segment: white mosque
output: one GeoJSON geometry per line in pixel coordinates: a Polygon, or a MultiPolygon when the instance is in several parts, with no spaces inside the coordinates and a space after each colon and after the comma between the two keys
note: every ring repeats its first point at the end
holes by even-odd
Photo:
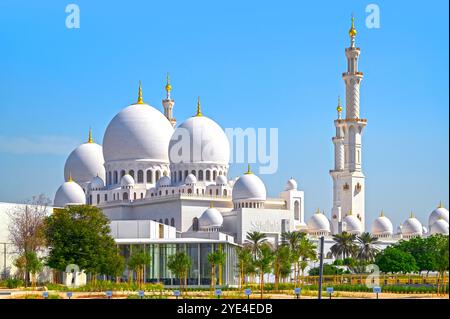
{"type": "MultiPolygon", "coordinates": [[[[263,232],[273,244],[280,242],[282,233],[288,231],[302,231],[316,242],[321,235],[325,237],[325,253],[333,245],[332,235],[347,232],[358,235],[366,231],[365,206],[365,179],[362,163],[362,134],[367,122],[360,114],[360,84],[364,74],[358,68],[360,49],[355,45],[356,31],[353,18],[349,33],[351,46],[346,48],[347,70],[342,75],[346,88],[345,115],[339,98],[337,107],[336,134],[332,139],[335,155],[333,169],[329,171],[333,181],[333,201],[330,218],[318,210],[305,222],[304,193],[293,178],[289,179],[277,198],[267,198],[266,184],[249,168],[243,175],[236,178],[229,178],[230,145],[225,132],[217,122],[203,113],[198,99],[196,114],[177,125],[173,114],[175,102],[171,95],[172,89],[169,78],[165,87],[166,96],[162,101],[164,113],[144,102],[140,83],[137,102],[125,107],[109,122],[101,145],[94,143],[90,129],[88,140],[71,152],[65,164],[64,173],[65,182],[57,190],[54,200],[54,209],[72,205],[88,204],[100,207],[110,220],[112,233],[122,254],[128,256],[134,245],[144,245],[152,254],[152,264],[146,271],[147,280],[175,284],[166,267],[167,257],[182,246],[194,260],[189,279],[189,285],[209,285],[207,253],[218,246],[227,251],[228,260],[220,280],[231,285],[236,282],[234,247],[244,243],[248,232],[255,231],[263,232]]],[[[372,223],[370,232],[380,240],[380,246],[385,247],[401,239],[434,234],[449,234],[449,211],[440,204],[429,216],[427,228],[413,214],[394,230],[393,224],[383,212],[372,223]]]]}
{"type": "MultiPolygon", "coordinates": [[[[360,49],[355,46],[356,32],[353,18],[350,33],[350,47],[346,48],[347,70],[342,75],[346,87],[345,116],[339,99],[337,110],[336,135],[332,138],[335,152],[334,167],[330,172],[333,182],[333,203],[330,219],[318,210],[306,223],[304,213],[304,195],[293,178],[289,180],[278,198],[267,198],[266,186],[250,169],[237,179],[228,179],[228,171],[230,156],[229,143],[224,131],[217,122],[203,114],[199,100],[197,106],[197,113],[176,127],[176,121],[173,117],[174,100],[171,96],[172,88],[168,77],[166,87],[166,96],[162,101],[164,114],[144,101],[140,84],[137,102],[126,107],[115,116],[109,124],[104,135],[102,146],[93,142],[90,131],[88,141],[75,149],[69,156],[65,165],[64,174],[66,182],[58,189],[54,201],[54,207],[78,204],[88,204],[100,207],[111,220],[150,220],[174,227],[182,235],[195,236],[196,232],[222,232],[240,244],[244,243],[247,232],[255,230],[263,232],[274,241],[279,241],[282,232],[296,230],[307,232],[311,237],[326,236],[343,232],[359,234],[365,231],[365,178],[362,167],[362,134],[368,120],[360,117],[359,91],[363,73],[357,69],[360,49]]],[[[371,233],[389,244],[399,239],[438,233],[449,234],[449,211],[441,205],[431,213],[427,228],[411,214],[395,231],[391,221],[383,213],[372,222],[371,233]]]]}

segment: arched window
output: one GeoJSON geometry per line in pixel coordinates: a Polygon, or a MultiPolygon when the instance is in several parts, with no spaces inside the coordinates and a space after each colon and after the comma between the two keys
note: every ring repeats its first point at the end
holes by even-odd
{"type": "Polygon", "coordinates": [[[184,179],[186,179],[186,177],[187,177],[189,173],[188,170],[185,170],[184,173],[184,179]]]}
{"type": "Polygon", "coordinates": [[[117,184],[118,182],[118,172],[116,171],[114,171],[113,175],[114,173],[114,184],[117,184]]]}
{"type": "Polygon", "coordinates": [[[182,181],[182,171],[179,171],[178,174],[178,179],[181,183],[182,181]]]}
{"type": "Polygon", "coordinates": [[[224,196],[228,196],[227,191],[227,189],[224,189],[223,194],[224,196]]]}
{"type": "Polygon", "coordinates": [[[153,183],[153,175],[151,170],[147,170],[146,175],[147,175],[146,178],[147,183],[153,183]]]}
{"type": "Polygon", "coordinates": [[[216,192],[216,196],[220,195],[219,194],[219,190],[217,188],[215,194],[216,192]]]}
{"type": "Polygon", "coordinates": [[[294,219],[296,220],[300,220],[300,205],[298,201],[295,201],[294,206],[294,219]]]}
{"type": "Polygon", "coordinates": [[[108,178],[107,185],[111,185],[112,183],[112,174],[110,170],[108,173],[108,178]]]}
{"type": "Polygon", "coordinates": [[[210,170],[206,170],[206,180],[209,181],[211,180],[211,174],[210,170]]]}
{"type": "Polygon", "coordinates": [[[214,170],[213,173],[213,181],[215,181],[217,176],[217,171],[214,170]]]}
{"type": "Polygon", "coordinates": [[[196,192],[196,194],[199,195],[199,189],[197,187],[196,192]]]}
{"type": "Polygon", "coordinates": [[[219,175],[222,175],[222,171],[219,171],[219,175]]]}
{"type": "Polygon", "coordinates": [[[212,195],[212,189],[210,189],[209,192],[210,195],[212,195]]]}
{"type": "Polygon", "coordinates": [[[140,198],[143,199],[144,198],[144,194],[142,192],[140,198]]]}
{"type": "Polygon", "coordinates": [[[126,174],[125,170],[121,170],[120,178],[121,176],[121,178],[126,174]]]}
{"type": "Polygon", "coordinates": [[[159,219],[159,223],[162,224],[163,222],[163,220],[161,219],[159,219]]]}
{"type": "Polygon", "coordinates": [[[166,219],[165,217],[164,224],[169,225],[169,221],[167,217],[166,219]]]}
{"type": "Polygon", "coordinates": [[[143,183],[144,181],[144,174],[142,170],[139,170],[137,174],[137,182],[139,183],[143,183]]]}
{"type": "Polygon", "coordinates": [[[104,201],[106,202],[108,199],[108,195],[106,194],[104,194],[104,201]]]}
{"type": "Polygon", "coordinates": [[[100,202],[100,194],[97,194],[97,204],[101,203],[100,202]]]}
{"type": "Polygon", "coordinates": [[[191,172],[195,177],[197,175],[195,170],[192,170],[191,172]]]}
{"type": "Polygon", "coordinates": [[[134,197],[133,197],[135,201],[137,199],[137,195],[135,191],[134,193],[134,197]]]}
{"type": "Polygon", "coordinates": [[[165,195],[168,195],[168,190],[166,190],[165,193],[165,195]]]}
{"type": "Polygon", "coordinates": [[[193,220],[192,227],[193,231],[198,231],[199,229],[199,222],[197,217],[194,217],[193,220]]]}
{"type": "Polygon", "coordinates": [[[203,188],[202,190],[202,195],[206,194],[205,193],[205,190],[203,188]]]}
{"type": "Polygon", "coordinates": [[[161,176],[161,173],[158,169],[156,172],[155,181],[158,181],[159,180],[161,176]]]}
{"type": "Polygon", "coordinates": [[[130,170],[129,173],[129,175],[133,177],[134,180],[134,170],[130,170]]]}
{"type": "Polygon", "coordinates": [[[175,227],[175,222],[174,218],[171,218],[170,225],[173,227],[175,227]]]}
{"type": "Polygon", "coordinates": [[[203,171],[201,170],[199,170],[198,175],[198,179],[199,181],[203,181],[203,171]]]}
{"type": "Polygon", "coordinates": [[[176,193],[175,192],[172,188],[172,194],[176,193]]]}
{"type": "Polygon", "coordinates": [[[189,188],[187,191],[188,194],[192,194],[192,189],[189,188]]]}
{"type": "Polygon", "coordinates": [[[115,199],[115,194],[113,194],[113,199],[115,202],[116,197],[115,199]]]}
{"type": "Polygon", "coordinates": [[[123,193],[123,200],[128,200],[129,196],[128,197],[128,193],[123,193]]]}
{"type": "Polygon", "coordinates": [[[161,190],[160,192],[159,190],[159,196],[163,195],[162,194],[161,190]]]}
{"type": "Polygon", "coordinates": [[[92,195],[89,195],[89,203],[88,204],[92,205],[92,195]]]}

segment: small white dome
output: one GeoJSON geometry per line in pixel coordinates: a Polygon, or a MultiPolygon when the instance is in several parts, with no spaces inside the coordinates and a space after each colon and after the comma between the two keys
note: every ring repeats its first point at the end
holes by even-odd
{"type": "Polygon", "coordinates": [[[105,173],[103,153],[102,146],[92,142],[88,142],[80,145],[72,151],[65,162],[64,173],[65,180],[67,181],[71,178],[78,183],[85,183],[90,182],[93,177],[98,176],[105,180],[105,173]]]}
{"type": "Polygon", "coordinates": [[[343,220],[346,224],[346,230],[348,233],[357,234],[361,234],[363,229],[361,221],[354,215],[352,214],[348,214],[350,215],[345,216],[343,220]]]}
{"type": "Polygon", "coordinates": [[[125,174],[121,179],[121,186],[124,187],[134,187],[135,182],[133,177],[131,175],[127,174],[125,174]]]}
{"type": "Polygon", "coordinates": [[[141,159],[152,160],[157,162],[168,163],[168,147],[170,139],[174,130],[172,126],[165,116],[158,110],[147,104],[144,103],[140,104],[133,104],[120,111],[110,122],[105,132],[103,140],[103,147],[105,162],[141,159]]]}
{"type": "Polygon", "coordinates": [[[439,219],[431,225],[430,229],[430,233],[431,235],[438,234],[449,235],[449,223],[442,218],[443,219],[439,219]]]}
{"type": "Polygon", "coordinates": [[[234,184],[232,192],[232,197],[233,201],[238,200],[245,200],[266,201],[266,189],[264,184],[260,178],[254,174],[249,171],[238,179],[234,184]]]}
{"type": "Polygon", "coordinates": [[[185,184],[188,185],[196,184],[197,183],[197,179],[195,175],[191,174],[187,174],[189,175],[185,178],[185,184]]]}
{"type": "Polygon", "coordinates": [[[420,236],[423,234],[423,230],[422,225],[419,220],[412,215],[410,215],[412,216],[403,222],[401,232],[402,230],[402,235],[409,236],[420,236]]]}
{"type": "Polygon", "coordinates": [[[82,187],[75,182],[71,180],[70,181],[63,183],[58,189],[55,195],[54,202],[54,207],[64,207],[67,205],[82,205],[86,203],[86,197],[82,187]]]}
{"type": "Polygon", "coordinates": [[[441,218],[445,220],[448,224],[449,222],[449,212],[446,208],[441,205],[439,205],[439,207],[432,211],[432,212],[429,217],[428,222],[428,226],[431,227],[435,222],[441,218]]]}
{"type": "Polygon", "coordinates": [[[170,164],[189,163],[207,163],[223,165],[228,165],[230,154],[230,148],[228,139],[223,129],[213,120],[205,116],[193,116],[184,121],[174,132],[170,141],[169,150],[170,164]],[[183,148],[179,148],[181,139],[189,137],[189,144],[190,148],[183,153],[183,148]]]}
{"type": "Polygon", "coordinates": [[[223,175],[219,175],[217,176],[215,181],[216,185],[220,185],[222,186],[227,185],[228,182],[226,177],[223,175]]]}
{"type": "Polygon", "coordinates": [[[103,189],[105,185],[103,179],[98,176],[95,176],[91,181],[89,187],[93,190],[103,189]]]}
{"type": "Polygon", "coordinates": [[[223,217],[221,213],[215,208],[207,208],[209,209],[205,210],[198,220],[200,229],[201,228],[218,228],[222,226],[223,222],[223,217]]]}
{"type": "Polygon", "coordinates": [[[307,222],[308,232],[316,233],[319,232],[327,232],[329,233],[331,228],[330,226],[330,222],[327,217],[318,210],[307,222]]]}
{"type": "Polygon", "coordinates": [[[296,183],[295,179],[292,178],[288,180],[286,184],[285,189],[286,191],[293,190],[297,190],[297,181],[296,183]]]}
{"type": "Polygon", "coordinates": [[[388,218],[382,213],[379,217],[375,219],[372,225],[372,234],[374,235],[383,236],[392,235],[393,233],[393,225],[389,218],[388,218]]]}
{"type": "Polygon", "coordinates": [[[171,186],[171,180],[169,176],[162,176],[156,183],[156,188],[165,187],[171,186]]]}

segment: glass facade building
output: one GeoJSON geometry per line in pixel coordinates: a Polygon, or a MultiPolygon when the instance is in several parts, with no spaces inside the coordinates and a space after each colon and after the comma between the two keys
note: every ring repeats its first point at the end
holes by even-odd
{"type": "MultiPolygon", "coordinates": [[[[191,268],[187,280],[188,286],[209,286],[211,282],[211,266],[208,260],[208,253],[218,250],[222,250],[226,255],[226,262],[220,267],[216,267],[216,284],[226,286],[234,286],[238,285],[238,277],[236,251],[237,245],[227,242],[201,240],[197,241],[173,240],[145,240],[140,239],[129,242],[116,241],[119,252],[127,261],[134,249],[145,250],[150,256],[151,261],[145,268],[144,279],[149,283],[162,283],[167,286],[178,286],[180,283],[179,279],[175,277],[167,267],[168,257],[178,252],[183,251],[191,258],[191,268]]],[[[127,280],[130,274],[127,268],[123,275],[123,280],[127,280]]]]}

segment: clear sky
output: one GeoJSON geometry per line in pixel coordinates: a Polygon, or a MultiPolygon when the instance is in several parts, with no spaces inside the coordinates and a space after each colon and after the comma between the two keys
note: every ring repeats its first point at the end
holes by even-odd
{"type": "MultiPolygon", "coordinates": [[[[332,141],[337,95],[345,96],[342,74],[346,68],[344,50],[349,44],[348,32],[351,12],[356,16],[357,44],[361,49],[359,68],[364,74],[361,90],[361,116],[368,119],[363,141],[363,166],[366,176],[366,213],[369,224],[383,209],[396,225],[405,219],[412,209],[423,223],[441,200],[448,208],[449,180],[449,90],[448,1],[375,1],[380,9],[380,29],[368,29],[365,24],[367,1],[125,1],[33,1],[1,0],[0,6],[0,201],[21,201],[42,192],[53,198],[55,191],[63,181],[63,168],[66,157],[75,146],[86,141],[89,126],[93,127],[95,140],[101,143],[106,126],[119,110],[136,100],[137,81],[142,79],[145,101],[162,110],[166,72],[170,71],[175,101],[175,117],[180,121],[194,114],[197,95],[202,97],[203,113],[226,127],[279,128],[279,168],[275,175],[262,175],[271,196],[276,196],[290,176],[294,177],[305,192],[306,218],[318,207],[330,214],[332,180],[327,172],[333,167],[332,141]],[[67,29],[65,7],[72,2],[80,6],[80,29],[67,29]]],[[[230,175],[235,176],[245,170],[244,164],[231,166],[230,175]]]]}

